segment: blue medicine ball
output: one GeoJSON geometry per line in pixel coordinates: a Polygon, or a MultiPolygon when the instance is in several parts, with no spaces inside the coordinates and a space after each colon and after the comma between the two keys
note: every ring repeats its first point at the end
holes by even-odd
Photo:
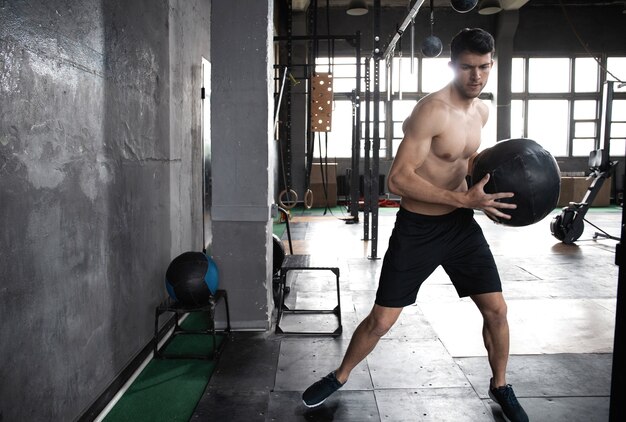
{"type": "Polygon", "coordinates": [[[208,256],[201,252],[186,252],[174,258],[168,267],[166,274],[166,287],[169,294],[174,300],[186,306],[193,307],[198,307],[207,305],[212,297],[216,292],[218,287],[218,270],[214,261],[208,256]]]}
{"type": "Polygon", "coordinates": [[[490,178],[484,188],[485,193],[512,192],[516,195],[512,198],[504,198],[499,201],[517,204],[517,209],[500,209],[503,213],[511,215],[511,220],[499,219],[500,223],[511,226],[526,226],[537,222],[544,218],[556,207],[560,192],[560,170],[554,157],[538,143],[530,139],[522,138],[500,141],[494,146],[483,151],[475,157],[472,175],[472,183],[477,183],[489,172],[490,178]]]}

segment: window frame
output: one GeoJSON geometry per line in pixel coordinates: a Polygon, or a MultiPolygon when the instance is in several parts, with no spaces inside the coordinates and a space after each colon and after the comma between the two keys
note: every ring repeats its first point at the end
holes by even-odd
{"type": "MultiPolygon", "coordinates": [[[[574,154],[576,139],[585,140],[593,139],[589,136],[576,136],[576,123],[595,123],[593,141],[594,149],[603,148],[603,141],[600,137],[601,133],[602,99],[602,90],[607,77],[607,62],[610,57],[624,58],[621,56],[612,56],[602,55],[599,60],[596,87],[596,91],[576,92],[576,60],[590,57],[581,55],[563,56],[556,57],[552,56],[542,56],[528,54],[514,55],[513,60],[523,60],[523,92],[511,92],[511,101],[522,101],[523,136],[528,136],[529,120],[529,101],[546,99],[555,100],[567,100],[569,105],[568,122],[566,141],[566,155],[557,157],[562,158],[575,158],[585,156],[578,154],[574,154]],[[534,58],[569,58],[569,92],[539,93],[530,93],[529,88],[529,71],[530,61],[534,58]],[[575,118],[574,109],[576,101],[594,101],[596,105],[595,118],[575,118]]],[[[626,99],[626,92],[615,92],[614,99],[626,99]]],[[[620,123],[616,119],[612,119],[612,123],[620,123]]],[[[621,156],[622,152],[616,154],[612,152],[611,154],[621,156]]],[[[515,118],[511,113],[511,119],[515,118]]]]}

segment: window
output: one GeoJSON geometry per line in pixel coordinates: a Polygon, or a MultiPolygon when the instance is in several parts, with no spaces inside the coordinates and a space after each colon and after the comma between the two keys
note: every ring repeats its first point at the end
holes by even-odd
{"type": "Polygon", "coordinates": [[[404,136],[403,125],[404,121],[409,117],[416,104],[416,100],[395,100],[392,104],[393,128],[391,149],[392,147],[392,156],[396,155],[399,146],[404,136]]]}
{"type": "MultiPolygon", "coordinates": [[[[614,98],[612,110],[612,114],[611,137],[609,149],[612,156],[621,156],[626,153],[626,85],[620,87],[618,83],[614,83],[614,98]]],[[[616,80],[616,78],[623,81],[626,80],[626,57],[609,57],[607,60],[607,68],[613,75],[607,74],[607,80],[616,80]]]]}
{"type": "Polygon", "coordinates": [[[402,124],[411,113],[416,105],[416,101],[412,100],[397,100],[393,102],[392,110],[393,116],[393,121],[398,123],[398,127],[394,125],[394,137],[401,138],[403,135],[402,128],[402,124]]]}
{"type": "MultiPolygon", "coordinates": [[[[626,99],[614,99],[612,107],[612,114],[611,137],[609,149],[612,156],[622,156],[622,154],[626,154],[626,99]]],[[[615,84],[616,90],[617,88],[617,84],[615,84]]]]}
{"type": "Polygon", "coordinates": [[[599,68],[597,62],[594,58],[576,58],[574,62],[575,66],[574,70],[575,74],[575,83],[574,88],[576,93],[589,92],[598,92],[599,73],[598,72],[599,68]]]}
{"type": "Polygon", "coordinates": [[[528,76],[529,92],[534,93],[544,93],[569,92],[569,58],[530,58],[528,76]]]}
{"type": "Polygon", "coordinates": [[[449,59],[447,58],[427,58],[422,60],[422,74],[421,83],[422,81],[421,91],[426,93],[435,91],[441,88],[453,79],[453,71],[448,67],[449,59]]]}
{"type": "Polygon", "coordinates": [[[496,125],[496,113],[497,115],[496,105],[494,101],[487,99],[481,100],[488,106],[489,110],[489,118],[485,126],[483,127],[481,135],[481,144],[478,151],[481,151],[486,148],[493,146],[497,142],[496,135],[497,128],[496,125]]]}
{"type": "MultiPolygon", "coordinates": [[[[609,57],[607,60],[607,68],[614,76],[607,74],[607,80],[616,80],[616,78],[622,81],[626,80],[626,57],[609,57]]],[[[626,86],[620,87],[616,83],[614,91],[617,92],[626,92],[626,86]]]]}
{"type": "Polygon", "coordinates": [[[333,59],[329,68],[328,58],[317,58],[315,71],[324,73],[331,72],[333,76],[333,91],[336,93],[348,93],[355,89],[356,89],[356,59],[353,57],[341,57],[333,59]]]}
{"type": "MultiPolygon", "coordinates": [[[[316,72],[331,72],[333,76],[333,102],[331,131],[327,133],[328,143],[324,132],[314,134],[314,157],[326,156],[334,158],[343,157],[352,157],[352,138],[353,116],[351,93],[356,87],[356,77],[357,70],[355,57],[337,57],[331,60],[330,68],[328,58],[321,57],[316,59],[316,72]]],[[[364,84],[360,88],[364,90],[364,84]]],[[[364,73],[362,68],[362,78],[364,73]]]]}
{"type": "Polygon", "coordinates": [[[568,100],[530,100],[528,103],[528,137],[534,140],[540,144],[554,156],[567,156],[568,116],[568,100]]]}
{"type": "MultiPolygon", "coordinates": [[[[379,136],[381,139],[381,149],[383,146],[385,135],[385,124],[386,120],[385,105],[385,101],[381,100],[379,103],[379,136]]],[[[361,109],[361,118],[362,126],[361,130],[362,144],[364,140],[366,135],[365,129],[365,102],[362,102],[361,109]]],[[[369,133],[370,137],[370,141],[373,141],[374,133],[374,126],[373,122],[370,122],[369,133]]],[[[373,101],[370,101],[370,120],[374,121],[373,120],[374,110],[374,105],[373,101]]]]}
{"type": "MultiPolygon", "coordinates": [[[[602,147],[600,137],[600,102],[602,98],[601,79],[613,80],[626,77],[626,57],[608,57],[601,60],[605,65],[600,66],[594,57],[551,58],[541,57],[515,57],[512,63],[511,85],[512,89],[511,112],[511,137],[528,137],[536,140],[557,157],[587,157],[592,150],[602,147]],[[609,69],[615,76],[608,74],[605,68],[609,69]]],[[[611,155],[622,154],[626,143],[626,88],[619,89],[615,85],[614,113],[612,126],[611,155]]]]}
{"type": "Polygon", "coordinates": [[[393,59],[391,68],[392,72],[392,88],[394,92],[402,93],[407,92],[417,92],[418,80],[418,62],[417,58],[413,59],[413,73],[411,73],[411,57],[403,58],[397,57],[393,59]]]}
{"type": "Polygon", "coordinates": [[[350,157],[352,153],[352,102],[348,100],[335,100],[333,106],[331,132],[328,132],[328,144],[326,145],[325,139],[326,137],[324,133],[315,133],[315,142],[314,149],[316,157],[322,154],[322,156],[328,155],[330,157],[350,157]]]}
{"type": "Polygon", "coordinates": [[[520,93],[525,91],[524,80],[525,82],[525,76],[524,78],[525,71],[524,67],[525,63],[524,59],[520,58],[513,58],[512,63],[512,75],[511,86],[512,92],[516,93],[520,93]]]}
{"type": "Polygon", "coordinates": [[[520,138],[525,136],[524,122],[525,120],[524,105],[524,101],[518,100],[512,100],[511,105],[511,138],[520,138]]]}
{"type": "Polygon", "coordinates": [[[588,156],[591,150],[595,149],[597,134],[597,101],[593,100],[578,100],[574,102],[573,114],[574,130],[572,138],[572,156],[588,156]]]}

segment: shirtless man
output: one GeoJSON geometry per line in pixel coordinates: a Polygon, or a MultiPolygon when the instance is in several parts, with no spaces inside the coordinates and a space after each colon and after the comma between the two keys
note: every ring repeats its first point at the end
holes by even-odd
{"type": "Polygon", "coordinates": [[[481,130],[488,118],[488,108],[478,97],[487,82],[493,64],[494,40],[490,34],[480,29],[463,29],[452,39],[450,67],[454,70],[454,79],[442,89],[420,100],[403,126],[404,136],[388,176],[388,191],[401,196],[401,205],[384,259],[374,306],[370,313],[357,327],[341,364],[337,369],[309,387],[302,395],[304,404],[309,407],[320,405],[327,397],[346,383],[353,368],[372,351],[380,339],[395,323],[404,307],[414,303],[420,286],[440,264],[447,272],[460,297],[470,296],[483,316],[483,337],[492,373],[488,395],[502,407],[503,413],[512,421],[528,421],[528,417],[516,398],[511,386],[506,381],[505,374],[509,350],[509,332],[507,320],[507,310],[495,261],[479,226],[473,218],[473,209],[481,209],[489,215],[507,219],[506,209],[513,209],[516,205],[499,202],[499,199],[513,197],[512,193],[486,194],[483,189],[490,175],[468,188],[465,175],[469,175],[480,144],[481,130]]]}

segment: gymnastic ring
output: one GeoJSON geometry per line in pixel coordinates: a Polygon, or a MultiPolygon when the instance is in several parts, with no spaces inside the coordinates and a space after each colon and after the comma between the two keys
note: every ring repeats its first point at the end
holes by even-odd
{"type": "Polygon", "coordinates": [[[311,189],[307,189],[307,190],[304,197],[304,205],[306,209],[311,209],[313,205],[313,193],[311,189]]]}
{"type": "Polygon", "coordinates": [[[284,189],[279,195],[279,201],[278,201],[281,206],[286,209],[290,209],[294,207],[297,203],[298,196],[296,192],[292,189],[288,189],[290,190],[284,189]],[[288,201],[289,203],[288,205],[284,203],[282,199],[284,195],[288,195],[289,199],[289,195],[294,197],[293,201],[288,201]]]}

